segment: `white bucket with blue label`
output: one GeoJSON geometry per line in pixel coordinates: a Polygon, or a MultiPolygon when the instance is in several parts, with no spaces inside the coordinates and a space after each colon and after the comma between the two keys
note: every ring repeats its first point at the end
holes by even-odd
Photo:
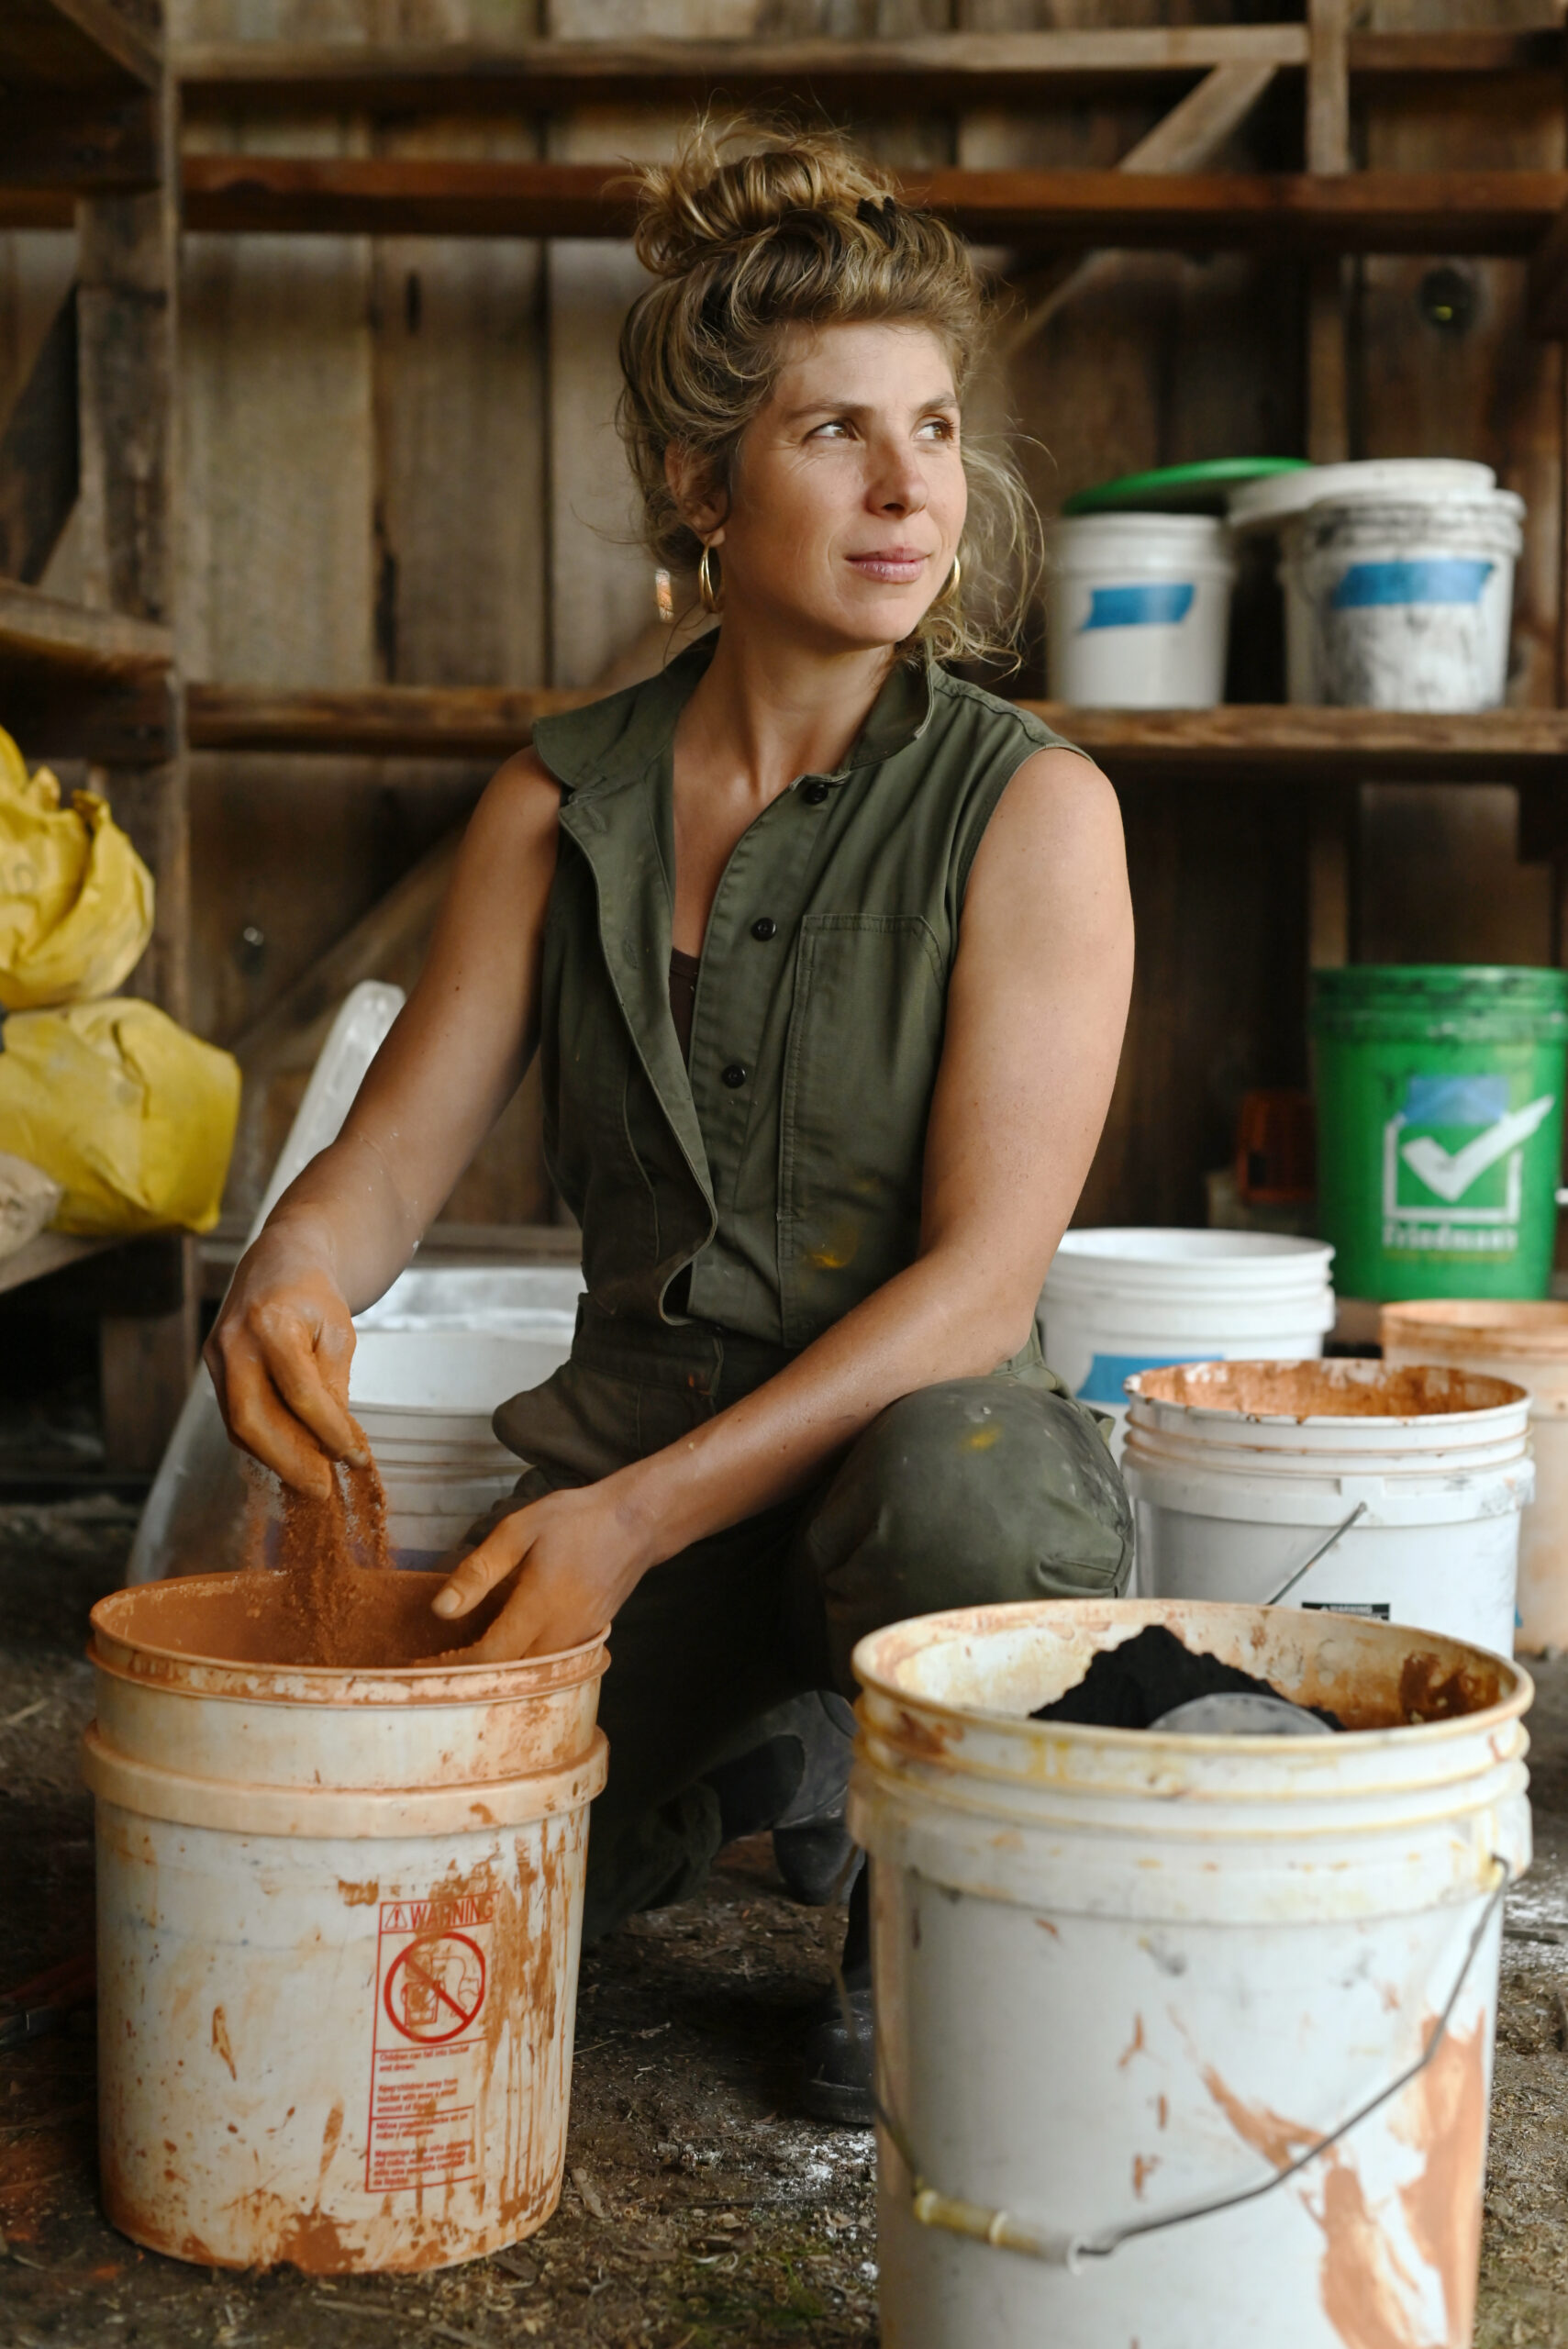
{"type": "Polygon", "coordinates": [[[1522,547],[1523,501],[1511,492],[1496,489],[1464,495],[1420,497],[1371,491],[1324,498],[1284,526],[1282,578],[1287,588],[1287,624],[1308,640],[1295,649],[1290,669],[1317,702],[1334,706],[1428,712],[1481,711],[1500,706],[1507,689],[1515,564],[1522,547]]]}
{"type": "Polygon", "coordinates": [[[1046,596],[1049,689],[1052,698],[1085,707],[1209,707],[1223,700],[1230,598],[1237,569],[1229,527],[1213,517],[1156,513],[1114,513],[1060,520],[1051,526],[1046,596]]]}
{"type": "Polygon", "coordinates": [[[1320,1241],[1269,1233],[1157,1228],[1076,1229],[1064,1235],[1042,1293],[1040,1312],[1045,1358],[1076,1395],[1117,1420],[1113,1448],[1119,1455],[1127,1409],[1124,1381],[1144,1370],[1208,1360],[1306,1359],[1319,1356],[1337,1311],[1330,1278],[1333,1247],[1320,1241]]]}

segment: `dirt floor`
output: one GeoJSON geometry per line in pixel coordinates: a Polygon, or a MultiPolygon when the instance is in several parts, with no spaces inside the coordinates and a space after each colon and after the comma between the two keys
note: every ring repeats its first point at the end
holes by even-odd
{"type": "MultiPolygon", "coordinates": [[[[0,2056],[0,2349],[353,2349],[390,2318],[407,2340],[490,2349],[534,2337],[566,2349],[695,2349],[792,2342],[839,2349],[877,2341],[873,2143],[869,2134],[815,2127],[794,2115],[792,2058],[803,2018],[828,1982],[823,1915],[795,1907],[776,1889],[765,1839],[733,1849],[703,1902],[637,1920],[584,1963],[567,2187],[560,2214],[525,2247],[461,2270],[410,2281],[215,2274],[139,2253],[108,2229],[96,2206],[94,2142],[94,2040],[90,2009],[61,2032],[0,2056]]],[[[99,1496],[0,1514],[0,1990],[91,1947],[92,1809],[76,1781],[75,1742],[92,1709],[91,1675],[82,1655],[87,1606],[120,1580],[135,1513],[120,1501],[99,1496]]],[[[1568,2345],[1568,1659],[1544,1666],[1533,1730],[1538,1866],[1509,1905],[1478,2343],[1568,2345]]]]}

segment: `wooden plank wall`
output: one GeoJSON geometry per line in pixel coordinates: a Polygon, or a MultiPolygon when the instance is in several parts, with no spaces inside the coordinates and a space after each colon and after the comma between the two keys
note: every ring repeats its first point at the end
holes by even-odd
{"type": "MultiPolygon", "coordinates": [[[[192,676],[279,685],[588,683],[626,654],[652,618],[651,567],[634,543],[613,422],[616,331],[639,275],[628,253],[601,245],[191,238],[184,264],[183,659],[192,676]]],[[[1203,1171],[1226,1160],[1238,1098],[1248,1086],[1303,1078],[1309,791],[1218,784],[1123,792],[1140,938],[1133,1019],[1110,1125],[1082,1208],[1083,1220],[1201,1220],[1203,1171]]],[[[982,422],[1018,428],[1040,505],[1123,468],[1305,446],[1303,285],[1289,266],[1143,255],[1099,270],[976,402],[982,422]]],[[[206,754],[194,762],[196,1024],[234,1042],[471,805],[484,770],[206,754]]],[[[1530,501],[1516,696],[1550,700],[1557,493],[1555,356],[1521,335],[1519,266],[1460,263],[1478,295],[1473,326],[1446,338],[1420,316],[1421,262],[1374,262],[1355,272],[1349,402],[1352,452],[1482,454],[1530,501]]],[[[1163,0],[171,0],[174,39],[799,34],[1162,21],[1163,0]]],[[[1378,957],[1546,959],[1552,943],[1549,875],[1515,861],[1513,794],[1398,789],[1364,793],[1355,842],[1353,952],[1378,957]]],[[[1115,164],[1156,120],[1156,101],[1129,97],[1051,115],[906,118],[867,128],[867,144],[894,162],[1115,164]]],[[[1526,133],[1481,90],[1387,103],[1352,128],[1358,162],[1561,163],[1562,112],[1549,98],[1526,133]]],[[[541,135],[523,123],[387,125],[344,119],[193,125],[185,135],[220,147],[533,154],[541,135]]],[[[0,403],[25,373],[71,269],[70,240],[0,239],[0,403]]],[[[459,1192],[450,1212],[480,1222],[548,1214],[533,1100],[524,1096],[459,1192]]],[[[679,119],[606,107],[560,117],[542,137],[549,154],[574,161],[666,150],[679,119]]],[[[1280,692],[1278,623],[1265,575],[1243,582],[1232,690],[1254,700],[1280,692]]],[[[303,1081],[304,1052],[250,1102],[230,1205],[250,1204],[303,1081]]],[[[1375,25],[1537,20],[1547,0],[1376,0],[1375,25]]],[[[1220,160],[1285,166],[1298,159],[1299,99],[1276,93],[1220,160]]],[[[1204,0],[1203,17],[1256,15],[1242,0],[1204,0]]],[[[70,581],[70,533],[54,574],[70,581]]]]}

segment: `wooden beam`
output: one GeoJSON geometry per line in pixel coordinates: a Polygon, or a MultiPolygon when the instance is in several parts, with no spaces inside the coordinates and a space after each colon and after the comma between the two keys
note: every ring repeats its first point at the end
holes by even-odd
{"type": "Polygon", "coordinates": [[[75,195],[138,190],[156,185],[159,167],[153,102],[144,95],[110,101],[47,102],[0,89],[0,187],[36,192],[62,189],[75,195]]]}
{"type": "Polygon", "coordinates": [[[0,1260],[0,1293],[15,1290],[118,1244],[112,1241],[66,1235],[46,1230],[19,1249],[0,1260]]]}
{"type": "Polygon", "coordinates": [[[58,666],[72,673],[79,686],[100,683],[140,683],[147,674],[166,671],[172,659],[172,631],[160,624],[121,613],[86,608],[0,578],[0,667],[58,666]]]}
{"type": "MultiPolygon", "coordinates": [[[[1178,174],[1158,178],[1110,171],[940,170],[903,182],[908,200],[928,205],[981,242],[1080,249],[1084,247],[1335,254],[1348,251],[1518,254],[1531,251],[1568,197],[1568,172],[1529,170],[1299,175],[1178,174]]],[[[184,158],[185,223],[192,229],[225,233],[628,237],[635,197],[623,165],[200,153],[184,158]]]]}
{"type": "Polygon", "coordinates": [[[535,719],[595,699],[595,690],[386,687],[339,692],[191,684],[186,690],[188,740],[193,749],[497,760],[528,744],[535,719]]]}
{"type": "Polygon", "coordinates": [[[79,483],[78,357],[76,288],[72,284],[57,312],[0,437],[0,575],[33,585],[41,578],[77,500],[79,483]]]}
{"type": "MultiPolygon", "coordinates": [[[[1207,164],[1249,116],[1278,77],[1275,64],[1218,65],[1125,155],[1117,168],[1124,173],[1155,173],[1195,171],[1207,164]]],[[[1062,306],[1116,266],[1114,256],[1104,254],[1059,261],[1014,286],[1025,297],[1026,307],[1003,332],[1002,355],[1010,361],[1029,345],[1062,306]]]]}
{"type": "Polygon", "coordinates": [[[186,113],[368,109],[430,114],[535,111],[589,103],[665,104],[700,99],[716,92],[753,100],[766,94],[828,103],[871,99],[877,106],[1011,105],[1127,81],[1193,76],[1227,62],[1305,63],[1307,40],[1299,24],[940,33],[882,41],[812,39],[782,41],[678,39],[527,41],[505,48],[460,43],[240,43],[183,48],[174,60],[186,113]]]}
{"type": "MultiPolygon", "coordinates": [[[[1314,777],[1455,782],[1556,781],[1555,768],[1568,770],[1568,710],[1509,709],[1470,715],[1440,716],[1292,706],[1228,705],[1206,710],[1110,711],[1027,700],[1020,703],[1103,762],[1109,772],[1181,780],[1225,774],[1298,783],[1314,777]]],[[[590,702],[606,690],[384,687],[360,692],[285,693],[271,688],[191,684],[186,690],[192,746],[290,752],[500,760],[528,740],[534,718],[590,702]]]]}
{"type": "Polygon", "coordinates": [[[0,93],[8,95],[49,92],[80,94],[112,93],[156,87],[161,71],[161,46],[111,0],[4,0],[0,9],[0,93]]]}
{"type": "MultiPolygon", "coordinates": [[[[1030,105],[1137,83],[1173,79],[1231,64],[1263,62],[1299,72],[1307,61],[1305,28],[1291,24],[937,33],[899,40],[702,41],[675,39],[525,42],[505,48],[460,43],[227,43],[183,47],[174,59],[186,114],[368,110],[447,116],[530,111],[598,101],[659,104],[700,98],[717,91],[749,99],[781,95],[877,109],[1030,105]]],[[[1403,87],[1417,79],[1553,73],[1563,53],[1559,27],[1513,30],[1360,33],[1350,37],[1351,75],[1403,87]]]]}
{"type": "Polygon", "coordinates": [[[1528,280],[1527,312],[1533,333],[1551,339],[1568,337],[1568,204],[1551,224],[1531,256],[1528,280]]]}

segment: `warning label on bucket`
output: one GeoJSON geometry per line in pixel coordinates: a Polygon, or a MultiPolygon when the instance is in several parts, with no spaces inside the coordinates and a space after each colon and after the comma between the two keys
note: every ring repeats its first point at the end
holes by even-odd
{"type": "Polygon", "coordinates": [[[371,2103],[366,2172],[366,2191],[384,2193],[470,2179],[478,2170],[477,2110],[485,2054],[484,2015],[489,1976],[494,1898],[480,1894],[380,1904],[371,2103]]]}

